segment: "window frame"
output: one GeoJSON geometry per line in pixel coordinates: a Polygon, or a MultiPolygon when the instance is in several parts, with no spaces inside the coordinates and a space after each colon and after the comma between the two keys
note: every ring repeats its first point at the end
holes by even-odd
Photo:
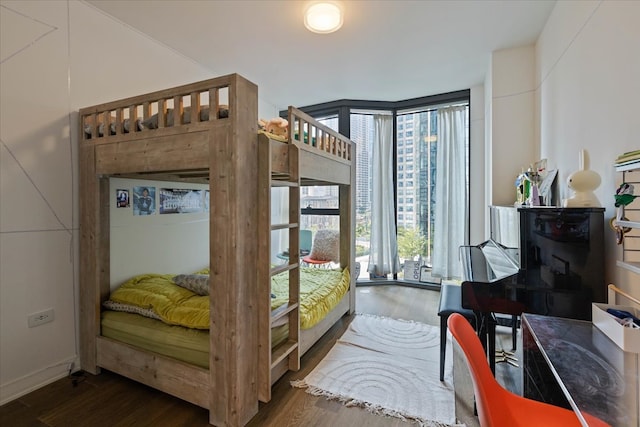
{"type": "MultiPolygon", "coordinates": [[[[393,118],[393,157],[394,207],[397,228],[399,218],[398,213],[398,133],[398,114],[408,114],[411,110],[422,111],[431,108],[436,109],[441,106],[467,102],[469,110],[469,117],[471,117],[471,89],[465,89],[443,93],[413,98],[397,101],[388,101],[344,99],[298,107],[302,111],[315,118],[338,117],[338,132],[350,139],[350,118],[353,110],[383,110],[391,113],[393,118]]],[[[365,280],[368,285],[377,282],[381,284],[412,284],[412,282],[405,279],[400,281],[395,273],[392,279],[365,280]]],[[[339,209],[327,209],[325,214],[330,215],[339,214],[339,209]]],[[[287,118],[288,110],[279,110],[280,117],[287,118]]],[[[467,216],[468,220],[467,229],[468,231],[470,225],[469,204],[467,204],[467,216]]],[[[471,149],[472,141],[471,130],[469,126],[469,141],[468,150],[471,149]]],[[[467,231],[465,239],[465,244],[469,244],[469,232],[467,231]]],[[[471,166],[469,162],[467,173],[471,174],[471,166]]],[[[305,209],[300,214],[312,214],[305,209]]],[[[400,146],[406,146],[404,139],[400,146]]],[[[440,285],[433,285],[436,290],[440,285]]],[[[466,158],[470,159],[469,151],[466,158]]]]}

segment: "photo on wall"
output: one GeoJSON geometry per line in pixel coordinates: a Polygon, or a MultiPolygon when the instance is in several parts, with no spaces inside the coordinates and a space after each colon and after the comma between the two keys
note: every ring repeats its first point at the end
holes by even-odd
{"type": "Polygon", "coordinates": [[[159,214],[199,213],[204,211],[203,198],[203,190],[185,189],[177,189],[161,188],[159,191],[159,214]]]}
{"type": "Polygon", "coordinates": [[[126,208],[130,207],[129,189],[117,189],[116,192],[116,207],[119,208],[126,208]]]}
{"type": "Polygon", "coordinates": [[[138,216],[151,215],[155,213],[155,203],[156,187],[139,186],[133,187],[133,215],[138,216]]]}

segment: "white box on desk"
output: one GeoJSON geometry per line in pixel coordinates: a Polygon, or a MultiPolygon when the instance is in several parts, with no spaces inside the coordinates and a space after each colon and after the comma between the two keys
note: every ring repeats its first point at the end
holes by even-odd
{"type": "Polygon", "coordinates": [[[630,327],[626,327],[617,322],[616,317],[605,311],[610,308],[627,311],[640,318],[640,311],[632,307],[616,305],[611,305],[599,303],[592,303],[592,323],[624,351],[629,352],[640,353],[640,329],[630,327]]]}

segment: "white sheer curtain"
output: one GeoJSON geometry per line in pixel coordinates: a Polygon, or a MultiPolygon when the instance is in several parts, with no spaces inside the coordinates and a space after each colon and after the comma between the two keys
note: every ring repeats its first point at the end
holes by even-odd
{"type": "Polygon", "coordinates": [[[438,140],[436,158],[435,207],[433,252],[432,263],[432,274],[443,279],[460,279],[462,275],[462,270],[458,254],[460,246],[465,244],[465,237],[467,233],[468,217],[466,202],[468,198],[466,180],[466,143],[467,139],[466,122],[467,110],[466,106],[453,106],[438,109],[438,140]]]}
{"type": "Polygon", "coordinates": [[[374,130],[372,170],[371,230],[370,252],[368,270],[370,274],[378,276],[398,273],[400,264],[397,252],[397,245],[395,221],[393,172],[394,168],[393,159],[393,117],[389,115],[374,115],[374,130]]]}

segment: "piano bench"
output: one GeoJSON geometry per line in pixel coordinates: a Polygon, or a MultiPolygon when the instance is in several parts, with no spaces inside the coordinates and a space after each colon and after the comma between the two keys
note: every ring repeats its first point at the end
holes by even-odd
{"type": "Polygon", "coordinates": [[[442,283],[440,291],[440,297],[438,315],[440,318],[440,381],[444,381],[444,370],[447,336],[447,321],[450,315],[454,313],[458,313],[464,316],[471,324],[475,330],[476,324],[476,318],[473,311],[462,307],[461,285],[442,283]]]}

